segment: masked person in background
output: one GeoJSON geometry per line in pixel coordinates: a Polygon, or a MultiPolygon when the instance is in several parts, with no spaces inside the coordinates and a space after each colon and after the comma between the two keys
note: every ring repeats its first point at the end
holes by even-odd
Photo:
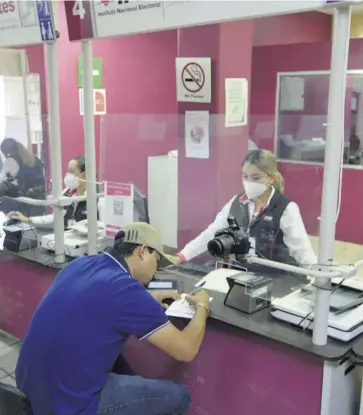
{"type": "Polygon", "coordinates": [[[283,194],[284,188],[284,180],[278,170],[277,160],[273,154],[266,150],[257,149],[248,152],[242,164],[242,180],[244,191],[230,200],[217,215],[213,223],[209,227],[193,240],[187,244],[177,256],[176,260],[179,264],[183,262],[189,261],[207,251],[207,243],[213,239],[217,231],[228,227],[227,217],[234,216],[239,225],[249,236],[251,248],[251,253],[270,260],[291,264],[311,265],[316,263],[317,259],[313,250],[302,219],[298,205],[283,194]]]}
{"type": "MultiPolygon", "coordinates": [[[[76,157],[69,162],[68,167],[68,171],[65,176],[64,179],[65,190],[63,194],[68,197],[76,196],[81,196],[86,194],[86,180],[85,161],[84,157],[76,157]]],[[[64,223],[65,229],[77,222],[87,219],[87,206],[86,201],[79,201],[65,207],[64,212],[64,223]]],[[[16,218],[25,223],[29,223],[41,227],[49,227],[53,225],[54,219],[53,214],[42,216],[25,217],[24,215],[19,212],[10,212],[9,216],[16,218]]]]}
{"type": "MultiPolygon", "coordinates": [[[[1,196],[6,196],[15,197],[22,196],[34,199],[45,199],[46,195],[45,188],[45,182],[43,165],[41,161],[35,156],[22,144],[11,138],[5,138],[1,144],[1,151],[5,159],[0,174],[0,178],[1,196]]],[[[0,209],[6,213],[12,210],[19,210],[29,215],[36,214],[42,214],[46,209],[42,206],[30,206],[15,200],[4,198],[1,204],[0,209]]]]}

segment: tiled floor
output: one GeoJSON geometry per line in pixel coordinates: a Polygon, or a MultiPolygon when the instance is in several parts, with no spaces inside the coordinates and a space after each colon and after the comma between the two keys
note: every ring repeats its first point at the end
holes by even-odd
{"type": "Polygon", "coordinates": [[[17,339],[7,334],[0,330],[0,382],[13,385],[15,386],[15,382],[14,373],[19,353],[21,342],[17,339]]]}

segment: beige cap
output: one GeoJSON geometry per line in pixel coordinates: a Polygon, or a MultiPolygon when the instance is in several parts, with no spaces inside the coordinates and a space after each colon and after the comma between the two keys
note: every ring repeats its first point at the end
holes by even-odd
{"type": "Polygon", "coordinates": [[[164,267],[168,265],[175,264],[172,257],[164,253],[162,239],[160,233],[156,228],[151,225],[144,222],[136,222],[125,225],[122,230],[125,232],[124,242],[132,243],[140,245],[145,245],[157,251],[162,257],[162,259],[159,264],[159,267],[164,267]]]}

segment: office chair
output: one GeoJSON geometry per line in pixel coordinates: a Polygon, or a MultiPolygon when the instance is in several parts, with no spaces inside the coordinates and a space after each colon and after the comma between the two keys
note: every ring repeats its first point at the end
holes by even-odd
{"type": "Polygon", "coordinates": [[[0,382],[0,415],[32,415],[32,412],[30,402],[26,395],[21,392],[20,390],[13,386],[5,384],[0,382]]]}

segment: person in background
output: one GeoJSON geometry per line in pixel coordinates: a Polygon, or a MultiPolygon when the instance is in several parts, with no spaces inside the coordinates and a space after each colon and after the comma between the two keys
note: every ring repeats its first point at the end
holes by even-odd
{"type": "MultiPolygon", "coordinates": [[[[0,183],[10,182],[16,186],[17,190],[17,195],[35,199],[46,199],[44,171],[42,162],[35,156],[22,144],[12,138],[5,138],[2,142],[0,147],[5,159],[0,174],[0,183]]],[[[17,209],[30,214],[42,214],[46,210],[41,206],[34,206],[26,205],[15,200],[2,200],[1,206],[1,210],[8,212],[11,210],[17,209]]]]}
{"type": "MultiPolygon", "coordinates": [[[[81,196],[86,194],[86,180],[85,161],[84,157],[77,157],[69,161],[68,166],[68,171],[64,178],[64,183],[65,187],[64,196],[71,197],[75,195],[81,196]]],[[[79,202],[75,202],[70,205],[65,207],[64,212],[64,226],[67,228],[75,223],[87,219],[87,206],[86,201],[81,201],[79,202]]],[[[19,212],[10,212],[9,216],[20,220],[20,221],[42,227],[49,227],[53,225],[54,218],[52,214],[43,216],[27,217],[19,212]]]]}
{"type": "Polygon", "coordinates": [[[195,315],[183,331],[176,328],[167,318],[162,303],[167,299],[177,300],[179,296],[175,291],[156,291],[151,294],[144,288],[152,279],[161,260],[169,260],[163,252],[163,243],[159,232],[149,224],[137,222],[125,226],[116,236],[113,248],[97,256],[84,256],[73,261],[60,272],[36,309],[21,349],[15,374],[17,387],[29,397],[34,414],[81,415],[111,414],[116,415],[186,415],[191,400],[188,390],[184,385],[166,380],[145,379],[138,376],[118,375],[110,372],[123,349],[126,341],[131,335],[142,341],[147,341],[179,361],[190,362],[197,354],[203,339],[210,305],[209,295],[204,291],[200,290],[186,297],[186,301],[195,308],[195,315]]]}
{"type": "Polygon", "coordinates": [[[263,258],[275,261],[291,264],[311,265],[316,263],[317,259],[313,250],[302,219],[298,205],[283,194],[284,188],[284,180],[279,172],[276,158],[270,151],[260,149],[249,151],[242,163],[242,182],[244,191],[231,199],[218,214],[212,224],[196,238],[187,244],[174,260],[179,264],[193,259],[206,251],[208,242],[213,239],[217,231],[228,227],[227,217],[231,216],[235,217],[239,225],[249,236],[252,252],[263,258]]]}

